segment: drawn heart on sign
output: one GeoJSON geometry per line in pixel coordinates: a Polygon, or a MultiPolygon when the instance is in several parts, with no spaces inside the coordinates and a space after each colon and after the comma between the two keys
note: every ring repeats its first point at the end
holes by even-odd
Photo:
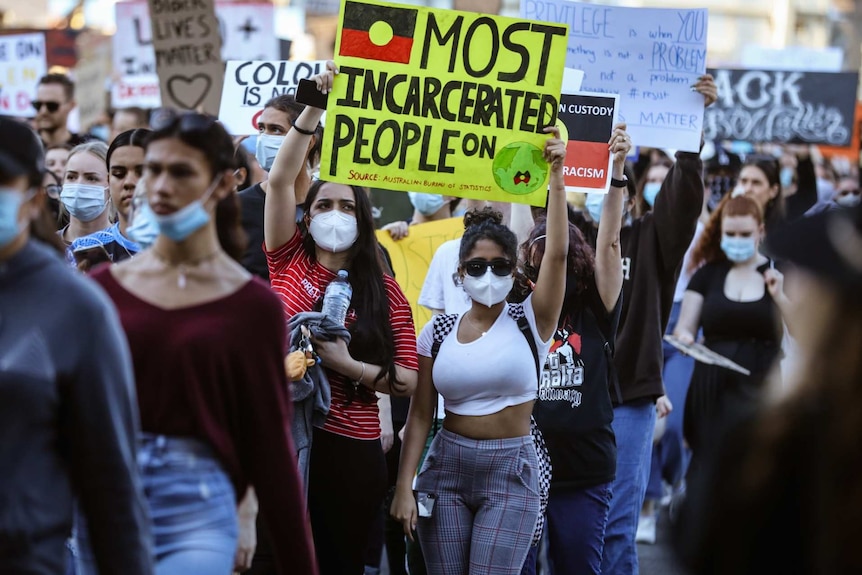
{"type": "Polygon", "coordinates": [[[167,82],[167,89],[171,99],[183,108],[190,110],[195,110],[205,99],[212,85],[212,79],[205,74],[200,73],[190,77],[179,75],[169,78],[167,82]]]}

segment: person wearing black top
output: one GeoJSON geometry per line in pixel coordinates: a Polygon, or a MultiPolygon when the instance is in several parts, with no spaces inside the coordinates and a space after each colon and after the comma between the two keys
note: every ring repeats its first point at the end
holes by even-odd
{"type": "MultiPolygon", "coordinates": [[[[613,375],[612,350],[621,307],[622,269],[619,237],[622,218],[623,190],[623,169],[631,142],[623,124],[616,126],[612,139],[619,138],[614,150],[614,179],[605,202],[605,215],[597,231],[597,248],[593,250],[577,227],[569,223],[569,248],[567,258],[566,294],[549,355],[544,358],[538,398],[532,412],[547,445],[553,469],[548,507],[548,558],[552,575],[600,573],[604,535],[616,466],[616,444],[612,427],[613,409],[609,392],[609,381],[613,375]]],[[[538,275],[544,253],[546,225],[540,218],[521,247],[525,284],[515,292],[525,296],[538,275]]],[[[535,547],[521,574],[536,573],[535,547]]]]}
{"type": "Polygon", "coordinates": [[[692,256],[692,266],[704,264],[693,276],[685,293],[679,320],[674,335],[684,343],[692,343],[698,330],[702,326],[706,346],[750,371],[748,376],[723,367],[698,362],[695,367],[685,404],[684,435],[693,453],[688,475],[696,476],[704,456],[713,451],[721,431],[750,409],[761,392],[764,379],[781,351],[781,312],[789,309],[790,303],[783,291],[783,277],[758,250],[763,233],[764,218],[757,203],[745,195],[726,199],[712,216],[692,256]]]}
{"type": "Polygon", "coordinates": [[[63,248],[44,205],[42,148],[35,133],[19,122],[0,117],[0,471],[0,572],[57,575],[66,572],[64,546],[73,524],[73,498],[90,525],[96,561],[103,575],[152,575],[153,569],[149,517],[136,462],[136,435],[139,425],[130,355],[115,309],[101,289],[69,269],[61,257],[63,248]]]}
{"type": "MultiPolygon", "coordinates": [[[[257,143],[255,157],[262,169],[268,172],[272,166],[275,155],[286,135],[305,106],[296,102],[293,95],[282,95],[268,100],[258,120],[259,133],[257,143]]],[[[241,208],[241,224],[248,237],[248,246],[242,258],[242,265],[250,272],[269,281],[269,272],[265,255],[262,248],[264,238],[263,227],[265,199],[269,181],[263,181],[246,188],[238,194],[241,208]]],[[[319,158],[322,135],[322,127],[319,123],[311,138],[306,158],[306,169],[300,171],[295,183],[297,206],[302,206],[311,183],[311,170],[319,158]]],[[[301,209],[297,209],[296,222],[301,223],[304,216],[301,209]]]]}

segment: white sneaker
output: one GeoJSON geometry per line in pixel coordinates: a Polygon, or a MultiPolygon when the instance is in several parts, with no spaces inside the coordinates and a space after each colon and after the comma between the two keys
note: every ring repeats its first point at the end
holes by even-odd
{"type": "Polygon", "coordinates": [[[641,515],[639,519],[636,535],[636,542],[638,543],[651,544],[649,545],[655,544],[656,540],[657,515],[653,514],[651,515],[641,515]]]}

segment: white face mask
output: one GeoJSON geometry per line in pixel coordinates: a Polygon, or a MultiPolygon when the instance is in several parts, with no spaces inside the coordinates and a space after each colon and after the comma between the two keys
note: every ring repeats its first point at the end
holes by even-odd
{"type": "Polygon", "coordinates": [[[834,201],[839,205],[843,207],[850,208],[860,205],[862,202],[862,196],[855,194],[848,194],[841,196],[837,197],[834,201]]]}
{"type": "Polygon", "coordinates": [[[106,208],[107,204],[107,188],[103,186],[72,183],[68,183],[63,185],[60,197],[62,202],[69,212],[71,216],[83,222],[88,222],[93,220],[100,216],[106,208]]]}
{"type": "Polygon", "coordinates": [[[488,268],[483,276],[479,277],[475,277],[465,274],[463,281],[463,288],[472,299],[477,302],[488,307],[495,305],[505,300],[512,288],[514,283],[514,279],[512,275],[505,276],[501,277],[496,275],[488,268]]]}
{"type": "Polygon", "coordinates": [[[309,232],[312,236],[317,246],[327,251],[336,253],[349,249],[355,242],[358,236],[358,228],[356,218],[336,210],[332,210],[313,217],[309,225],[309,232]]]}
{"type": "Polygon", "coordinates": [[[257,136],[255,157],[262,168],[267,171],[270,171],[277,153],[284,141],[285,136],[261,134],[257,136]]]}

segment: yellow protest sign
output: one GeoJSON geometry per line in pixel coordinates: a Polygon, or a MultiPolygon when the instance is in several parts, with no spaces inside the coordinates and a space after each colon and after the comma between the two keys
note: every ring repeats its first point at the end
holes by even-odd
{"type": "Polygon", "coordinates": [[[326,180],[394,190],[428,192],[485,200],[545,205],[549,169],[541,154],[547,136],[542,130],[556,121],[568,36],[568,26],[443,9],[407,6],[371,1],[346,0],[342,3],[335,53],[340,70],[327,103],[327,135],[324,139],[320,174],[326,180]]]}
{"type": "Polygon", "coordinates": [[[389,252],[396,280],[410,303],[417,334],[431,317],[430,311],[417,303],[431,261],[438,247],[447,241],[462,237],[464,229],[462,218],[451,218],[443,220],[410,226],[408,237],[395,242],[387,231],[378,230],[377,235],[378,241],[389,252]]]}

